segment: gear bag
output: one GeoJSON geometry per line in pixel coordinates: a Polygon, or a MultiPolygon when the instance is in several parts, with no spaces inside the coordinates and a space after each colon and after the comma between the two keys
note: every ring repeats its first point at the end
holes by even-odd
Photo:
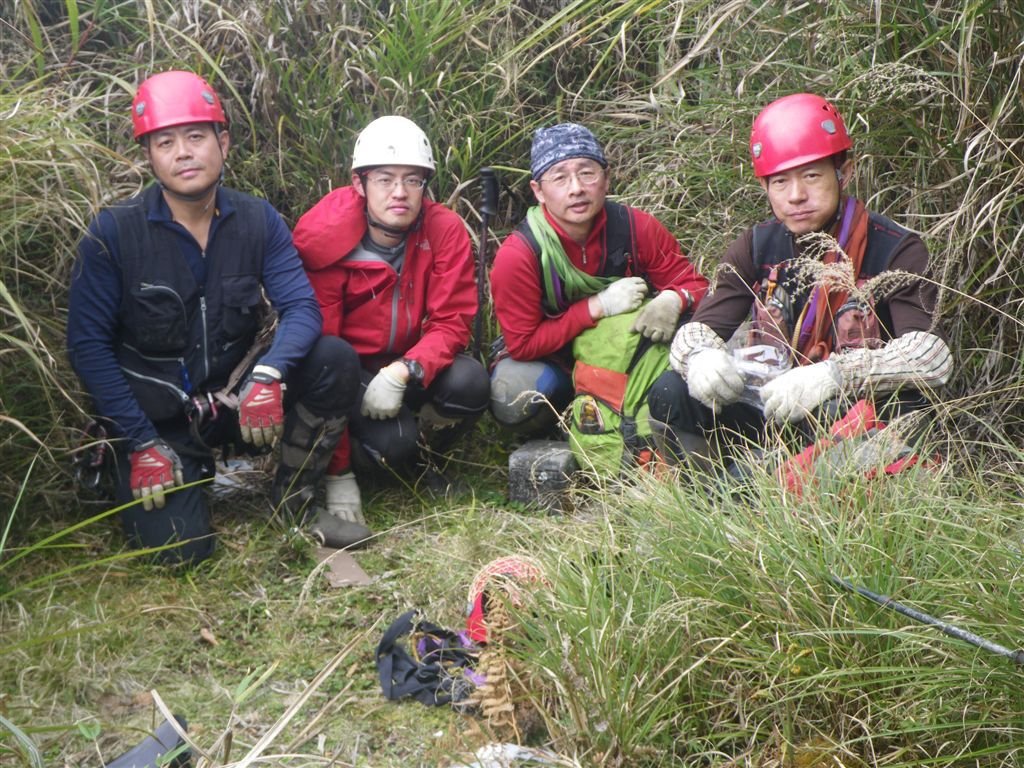
{"type": "Polygon", "coordinates": [[[659,376],[669,368],[669,345],[652,342],[640,334],[630,330],[638,314],[643,310],[643,305],[635,311],[605,318],[578,336],[573,343],[575,397],[570,405],[569,444],[580,466],[602,475],[616,476],[631,467],[644,466],[654,458],[654,446],[647,402],[648,391],[659,376]]]}
{"type": "Polygon", "coordinates": [[[455,705],[465,701],[479,682],[472,672],[479,657],[479,648],[465,635],[416,618],[417,610],[410,610],[395,620],[385,632],[377,647],[376,655],[379,678],[383,694],[389,700],[411,697],[427,706],[455,705]]]}

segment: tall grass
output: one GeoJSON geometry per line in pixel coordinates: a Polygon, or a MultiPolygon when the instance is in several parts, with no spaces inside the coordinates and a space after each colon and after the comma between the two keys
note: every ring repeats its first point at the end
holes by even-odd
{"type": "Polygon", "coordinates": [[[1022,671],[1004,658],[951,638],[838,587],[835,576],[892,597],[1012,649],[1019,647],[1024,610],[1016,598],[1024,571],[1017,508],[977,503],[980,489],[945,477],[918,473],[885,482],[836,484],[797,504],[781,497],[770,475],[759,477],[742,500],[682,485],[646,484],[638,494],[608,503],[603,534],[592,528],[571,548],[563,541],[542,550],[555,586],[553,599],[523,619],[522,662],[550,688],[549,728],[562,752],[587,752],[594,764],[805,764],[794,757],[822,751],[821,765],[1017,764],[1024,733],[1022,671]]]}

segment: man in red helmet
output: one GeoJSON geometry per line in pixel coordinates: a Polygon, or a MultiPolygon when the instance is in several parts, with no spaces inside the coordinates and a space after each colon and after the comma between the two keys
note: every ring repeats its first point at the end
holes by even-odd
{"type": "Polygon", "coordinates": [[[951,354],[934,317],[937,289],[926,278],[929,254],[920,236],[867,209],[845,191],[853,169],[850,138],[839,111],[821,96],[799,92],[765,106],[753,123],[750,146],[755,174],[766,193],[774,217],[751,228],[731,244],[720,263],[717,286],[672,340],[671,367],[652,387],[649,398],[651,418],[663,431],[668,448],[677,455],[707,451],[707,438],[730,433],[762,441],[765,422],[802,423],[843,412],[854,401],[868,397],[887,418],[928,404],[924,393],[947,382],[952,367],[951,354]],[[750,319],[751,331],[727,346],[737,329],[750,319]],[[872,280],[882,273],[904,273],[896,280],[872,280]]]}
{"type": "Polygon", "coordinates": [[[161,560],[197,563],[214,551],[210,515],[201,486],[178,487],[214,476],[213,448],[225,446],[248,452],[267,452],[278,439],[283,446],[273,488],[274,503],[297,515],[310,497],[344,428],[347,413],[358,391],[358,361],[352,349],[337,339],[320,338],[320,312],[285,223],[269,203],[220,185],[230,143],[221,100],[205,80],[191,72],[171,71],[152,76],[141,84],[131,105],[134,133],[157,181],[140,194],[98,213],[81,242],[70,289],[67,341],[71,363],[92,398],[97,413],[111,424],[116,438],[116,497],[128,506],[121,515],[128,540],[135,547],[175,546],[160,551],[161,560]],[[264,317],[264,293],[278,317],[277,331],[268,347],[254,345],[264,317]]]}
{"type": "Polygon", "coordinates": [[[357,136],[352,155],[351,184],[331,191],[299,219],[294,230],[295,243],[321,305],[324,334],[349,342],[359,355],[363,388],[346,432],[327,469],[325,514],[339,544],[354,545],[373,535],[364,518],[357,475],[391,473],[414,475],[424,470],[437,489],[445,481],[432,462],[470,428],[489,405],[489,379],[481,363],[464,353],[477,306],[472,250],[465,224],[456,213],[429,198],[428,184],[436,166],[427,135],[410,119],[392,114],[372,120],[357,136]]]}

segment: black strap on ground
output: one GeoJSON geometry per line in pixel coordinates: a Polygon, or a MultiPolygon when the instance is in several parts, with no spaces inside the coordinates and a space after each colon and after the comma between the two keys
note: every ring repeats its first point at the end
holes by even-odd
{"type": "Polygon", "coordinates": [[[416,620],[417,610],[410,610],[393,622],[383,635],[376,652],[377,664],[382,691],[388,700],[411,697],[428,706],[437,706],[461,701],[469,694],[468,681],[457,673],[461,668],[471,669],[476,662],[478,654],[475,649],[466,647],[457,633],[426,621],[416,620]],[[407,649],[406,636],[423,633],[430,639],[428,651],[420,660],[414,659],[407,649]]]}
{"type": "Polygon", "coordinates": [[[1010,659],[1015,664],[1024,666],[1024,650],[1013,650],[988,640],[980,636],[898,602],[887,596],[875,593],[861,586],[856,585],[835,575],[830,575],[833,582],[882,606],[893,610],[916,621],[936,627],[946,634],[975,646],[1010,659]]]}
{"type": "MultiPolygon", "coordinates": [[[[132,749],[110,762],[106,763],[107,768],[186,768],[191,765],[190,749],[183,749],[185,742],[169,721],[165,721],[148,737],[132,749]]],[[[174,715],[175,719],[182,731],[187,731],[187,720],[179,715],[174,715]]]]}

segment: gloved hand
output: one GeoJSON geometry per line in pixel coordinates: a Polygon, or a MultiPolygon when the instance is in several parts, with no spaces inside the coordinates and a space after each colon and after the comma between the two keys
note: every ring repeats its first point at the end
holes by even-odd
{"type": "Polygon", "coordinates": [[[656,343],[668,342],[674,335],[682,308],[682,298],[679,293],[674,290],[668,289],[660,292],[639,314],[633,324],[631,330],[639,333],[656,343]]]}
{"type": "Polygon", "coordinates": [[[686,379],[690,395],[715,412],[719,412],[721,407],[737,402],[744,389],[744,380],[739,372],[731,355],[722,349],[714,348],[704,348],[692,353],[688,361],[686,379]]]}
{"type": "Polygon", "coordinates": [[[764,405],[763,409],[766,419],[773,419],[778,423],[799,421],[805,418],[821,404],[837,396],[841,389],[841,375],[834,361],[825,361],[791,369],[766,384],[762,387],[761,394],[764,405]]]}
{"type": "Polygon", "coordinates": [[[280,379],[280,372],[268,366],[256,366],[245,382],[240,392],[238,412],[241,436],[244,441],[258,447],[271,446],[276,438],[283,433],[284,420],[280,379]]]}
{"type": "Polygon", "coordinates": [[[596,295],[602,310],[602,317],[608,317],[632,311],[639,307],[647,293],[647,283],[640,277],[625,277],[617,280],[596,295]]]}
{"type": "Polygon", "coordinates": [[[396,367],[393,371],[392,366],[400,366],[404,369],[405,365],[399,362],[381,369],[369,383],[363,396],[361,408],[361,414],[372,419],[381,420],[396,417],[401,407],[406,387],[406,382],[396,367]]]}
{"type": "Polygon", "coordinates": [[[163,508],[165,504],[165,490],[184,484],[182,463],[176,452],[162,439],[157,438],[142,443],[130,455],[130,486],[134,498],[141,499],[145,511],[163,508]]]}

